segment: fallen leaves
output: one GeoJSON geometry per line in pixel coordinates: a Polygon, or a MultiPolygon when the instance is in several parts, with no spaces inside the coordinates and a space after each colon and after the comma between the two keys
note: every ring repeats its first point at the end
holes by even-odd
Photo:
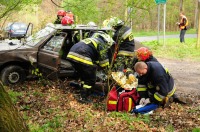
{"type": "Polygon", "coordinates": [[[51,82],[51,85],[44,85],[40,83],[32,81],[29,81],[22,86],[20,85],[12,88],[15,92],[20,92],[16,104],[21,113],[29,126],[31,130],[42,131],[51,131],[49,130],[58,131],[87,131],[102,132],[124,131],[128,132],[135,131],[161,132],[170,131],[191,131],[195,128],[199,128],[200,124],[200,98],[197,98],[193,104],[189,105],[183,105],[172,103],[169,108],[164,108],[166,109],[159,108],[151,115],[147,117],[142,115],[138,116],[132,115],[128,113],[110,112],[105,112],[105,106],[106,98],[98,97],[91,97],[95,103],[89,104],[81,104],[75,100],[75,95],[77,94],[74,88],[68,86],[67,81],[62,83],[58,82],[51,82]]]}

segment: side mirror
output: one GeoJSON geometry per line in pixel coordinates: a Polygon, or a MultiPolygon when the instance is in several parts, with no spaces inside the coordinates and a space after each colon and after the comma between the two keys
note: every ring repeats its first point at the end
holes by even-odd
{"type": "Polygon", "coordinates": [[[27,27],[26,33],[25,34],[25,38],[26,38],[32,35],[33,25],[32,23],[29,23],[27,27]]]}

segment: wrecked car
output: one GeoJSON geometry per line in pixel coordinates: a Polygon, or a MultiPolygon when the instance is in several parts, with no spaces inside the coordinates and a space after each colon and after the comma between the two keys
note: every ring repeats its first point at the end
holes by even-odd
{"type": "Polygon", "coordinates": [[[112,30],[108,28],[99,28],[95,26],[94,27],[90,26],[90,27],[83,25],[67,26],[63,26],[60,24],[47,24],[47,26],[36,33],[32,35],[26,35],[32,32],[33,25],[29,23],[26,34],[25,36],[29,36],[24,39],[24,41],[18,40],[8,40],[0,41],[0,78],[4,85],[10,85],[22,82],[28,77],[37,76],[46,77],[52,79],[65,77],[76,77],[76,72],[70,62],[66,60],[66,56],[73,44],[74,44],[86,37],[91,33],[97,31],[108,32],[112,30]]]}

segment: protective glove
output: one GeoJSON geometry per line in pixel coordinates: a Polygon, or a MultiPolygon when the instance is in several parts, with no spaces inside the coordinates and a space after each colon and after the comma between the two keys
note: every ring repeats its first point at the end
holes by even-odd
{"type": "Polygon", "coordinates": [[[140,102],[139,103],[139,104],[144,106],[150,103],[150,99],[149,98],[145,99],[146,98],[141,98],[140,102]]]}
{"type": "Polygon", "coordinates": [[[144,105],[145,99],[146,98],[141,98],[139,104],[140,105],[144,105]]]}
{"type": "Polygon", "coordinates": [[[150,103],[150,98],[146,98],[144,102],[144,105],[146,105],[150,103]]]}

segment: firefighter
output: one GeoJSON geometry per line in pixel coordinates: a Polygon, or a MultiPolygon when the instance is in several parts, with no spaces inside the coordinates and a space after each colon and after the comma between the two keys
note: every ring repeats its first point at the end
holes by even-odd
{"type": "MultiPolygon", "coordinates": [[[[140,47],[140,48],[136,50],[134,59],[133,60],[133,66],[139,61],[147,62],[152,61],[158,62],[158,61],[153,55],[151,50],[145,47],[140,47]]],[[[138,79],[138,85],[137,90],[141,98],[148,98],[147,88],[145,84],[146,80],[146,76],[138,76],[136,75],[138,79]]]]}
{"type": "Polygon", "coordinates": [[[147,80],[146,80],[145,84],[147,88],[149,99],[144,103],[155,103],[160,105],[165,106],[166,102],[168,102],[169,98],[173,95],[176,89],[174,84],[174,80],[170,73],[158,62],[154,62],[150,61],[148,62],[144,62],[140,61],[142,62],[137,62],[134,67],[134,69],[138,74],[140,76],[146,76],[147,80]]]}
{"type": "Polygon", "coordinates": [[[70,17],[73,21],[74,22],[75,21],[75,17],[73,13],[72,14],[72,10],[71,12],[70,10],[66,12],[66,16],[70,17]]]}
{"type": "Polygon", "coordinates": [[[136,56],[134,58],[133,62],[134,64],[139,61],[145,61],[143,62],[154,61],[158,61],[153,55],[151,50],[145,47],[140,47],[140,48],[136,50],[136,56]]]}
{"type": "Polygon", "coordinates": [[[116,59],[114,63],[114,69],[118,71],[122,71],[123,69],[130,68],[132,64],[131,64],[133,56],[134,56],[134,52],[135,46],[134,39],[132,31],[133,30],[129,27],[125,26],[125,23],[123,21],[116,17],[111,17],[108,24],[109,25],[115,30],[115,32],[113,36],[113,40],[117,43],[115,47],[114,54],[114,59],[116,56],[116,59]]]}
{"type": "Polygon", "coordinates": [[[81,91],[80,98],[77,100],[80,101],[82,103],[88,103],[92,102],[88,99],[89,94],[90,96],[91,88],[95,85],[96,79],[96,75],[97,65],[105,69],[108,68],[109,64],[109,60],[107,55],[107,51],[108,49],[113,43],[114,42],[111,37],[107,34],[103,32],[96,32],[98,33],[94,33],[90,38],[87,38],[79,42],[72,46],[69,53],[68,52],[67,58],[70,62],[71,61],[75,69],[79,74],[79,76],[81,80],[81,91]]]}
{"type": "Polygon", "coordinates": [[[54,23],[55,24],[61,24],[61,21],[64,16],[66,16],[66,11],[63,10],[59,10],[57,13],[57,18],[54,23]]]}
{"type": "Polygon", "coordinates": [[[68,16],[64,16],[61,21],[62,26],[63,25],[67,25],[65,26],[69,25],[72,25],[74,22],[74,20],[68,16]]]}

